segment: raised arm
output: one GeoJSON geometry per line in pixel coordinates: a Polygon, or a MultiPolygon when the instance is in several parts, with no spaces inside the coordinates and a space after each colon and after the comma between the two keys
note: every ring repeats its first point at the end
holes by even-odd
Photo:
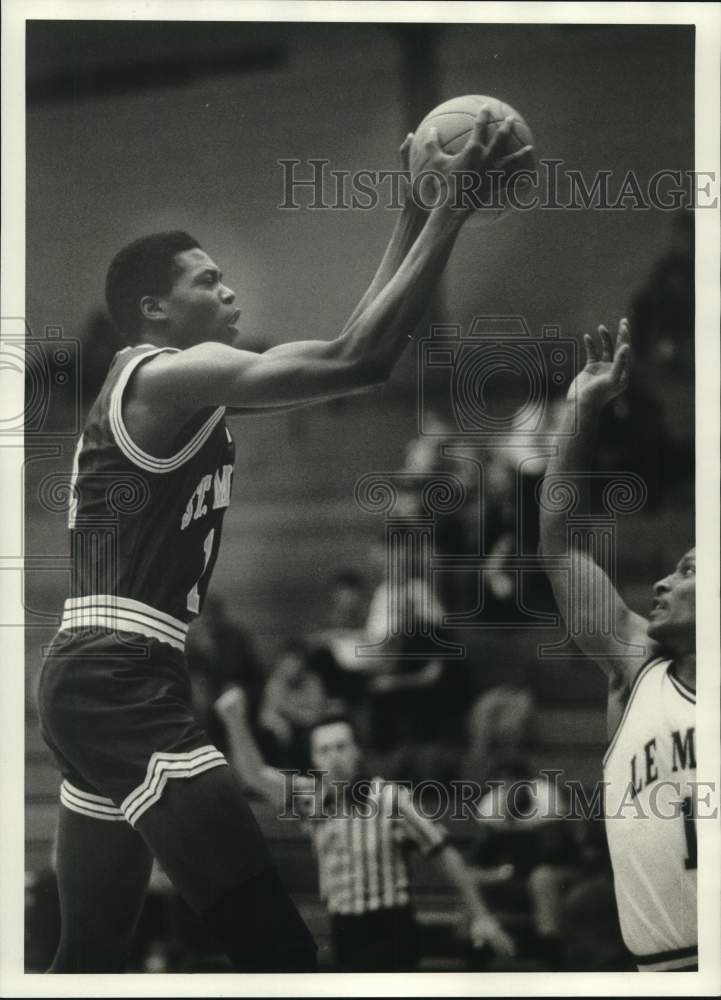
{"type": "Polygon", "coordinates": [[[568,549],[567,515],[553,499],[565,481],[571,490],[582,492],[593,463],[597,425],[602,408],[627,386],[630,358],[629,327],[625,319],[620,321],[615,344],[605,327],[599,327],[598,339],[585,335],[586,364],[570,388],[562,426],[556,441],[556,454],[549,461],[541,493],[540,512],[541,547],[547,571],[560,611],[567,622],[573,622],[573,638],[580,648],[600,665],[608,676],[612,691],[622,693],[630,687],[636,674],[652,651],[652,644],[646,635],[647,621],[628,608],[604,570],[580,547],[568,549]],[[613,628],[610,633],[602,628],[602,620],[607,617],[609,601],[613,628]],[[558,557],[569,560],[570,569],[558,568],[558,557]]]}
{"type": "MultiPolygon", "coordinates": [[[[428,213],[417,206],[409,195],[409,190],[407,182],[402,195],[402,205],[382,259],[370,284],[340,332],[344,333],[391,279],[421,232],[428,213]]],[[[288,411],[322,402],[321,399],[304,399],[288,403],[253,407],[247,406],[228,409],[227,413],[248,416],[271,414],[288,411]]],[[[292,357],[296,355],[305,356],[308,349],[308,342],[290,342],[276,349],[276,356],[292,357]]],[[[408,156],[413,134],[409,133],[399,150],[402,171],[408,172],[408,156]]]]}
{"type": "MultiPolygon", "coordinates": [[[[348,319],[342,331],[344,333],[392,278],[420,233],[426,220],[427,212],[416,205],[410,194],[408,182],[406,181],[402,197],[402,207],[382,259],[370,284],[348,319]]],[[[414,136],[409,132],[399,150],[401,168],[406,174],[409,170],[409,153],[414,136]]]]}
{"type": "MultiPolygon", "coordinates": [[[[234,769],[247,789],[256,793],[272,804],[280,811],[285,807],[288,797],[288,790],[285,776],[278,770],[266,764],[261,755],[253,737],[247,717],[246,695],[240,687],[232,687],[225,691],[215,703],[215,711],[224,723],[228,739],[230,760],[234,769]]],[[[313,780],[295,776],[294,789],[296,794],[305,790],[311,795],[315,786],[313,780]]]]}
{"type": "MultiPolygon", "coordinates": [[[[161,354],[139,368],[135,391],[165,412],[180,417],[205,406],[224,405],[235,408],[284,406],[363,391],[386,380],[430,301],[459,232],[472,206],[458,207],[452,197],[428,213],[421,228],[414,209],[410,206],[402,218],[372,285],[339,336],[330,341],[312,340],[280,345],[261,354],[240,351],[220,343],[205,343],[174,354],[161,354]]],[[[431,167],[445,174],[452,190],[462,172],[474,171],[487,183],[485,168],[509,162],[527,151],[523,149],[501,160],[494,159],[498,143],[504,140],[512,125],[511,119],[497,130],[486,146],[487,110],[478,116],[466,147],[452,158],[441,151],[436,135],[428,141],[431,167]]]]}

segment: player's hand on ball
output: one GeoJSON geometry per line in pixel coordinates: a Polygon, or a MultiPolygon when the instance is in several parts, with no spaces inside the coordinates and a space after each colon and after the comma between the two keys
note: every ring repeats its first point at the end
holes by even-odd
{"type": "Polygon", "coordinates": [[[628,321],[623,318],[619,323],[615,342],[605,326],[598,326],[598,336],[584,335],[584,341],[586,353],[586,364],[569,389],[569,398],[581,402],[590,402],[598,406],[604,405],[624,390],[628,383],[631,359],[630,333],[628,321]]]}
{"type": "Polygon", "coordinates": [[[480,948],[487,945],[499,956],[508,957],[514,956],[516,952],[515,944],[513,940],[495,918],[490,914],[475,918],[470,924],[470,933],[471,942],[474,948],[480,948]]]}
{"type": "Polygon", "coordinates": [[[411,196],[410,167],[410,162],[411,150],[414,138],[414,133],[408,133],[399,149],[398,154],[401,171],[402,183],[400,188],[402,201],[406,209],[411,209],[415,211],[423,211],[421,205],[417,204],[411,196]]]}
{"type": "Polygon", "coordinates": [[[423,172],[430,176],[422,177],[419,193],[424,204],[432,203],[435,195],[440,202],[439,207],[451,210],[465,217],[482,204],[489,203],[492,190],[492,180],[488,171],[511,173],[514,163],[528,156],[534,148],[529,144],[509,153],[503,153],[515,121],[512,115],[506,118],[488,139],[488,127],[491,116],[491,109],[485,104],[477,115],[468,140],[460,151],[452,155],[442,152],[436,128],[431,128],[424,145],[427,156],[423,172]],[[447,190],[439,190],[441,182],[433,173],[441,175],[446,180],[447,190]]]}

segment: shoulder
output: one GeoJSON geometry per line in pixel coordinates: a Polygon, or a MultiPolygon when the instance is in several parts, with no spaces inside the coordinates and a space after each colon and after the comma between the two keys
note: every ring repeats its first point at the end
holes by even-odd
{"type": "Polygon", "coordinates": [[[643,644],[644,656],[629,656],[609,661],[605,669],[608,680],[607,713],[609,724],[609,734],[614,730],[639,679],[646,675],[649,665],[660,663],[663,659],[660,646],[645,634],[646,620],[634,615],[637,620],[636,628],[637,632],[636,640],[637,644],[643,644]]]}
{"type": "Polygon", "coordinates": [[[145,346],[132,356],[123,367],[114,389],[110,408],[116,436],[127,440],[130,448],[134,445],[152,461],[173,456],[190,441],[199,438],[206,440],[210,432],[220,421],[225,411],[222,407],[214,407],[193,401],[192,395],[186,394],[182,399],[173,391],[163,392],[163,386],[171,381],[167,367],[185,353],[177,348],[145,346]]]}
{"type": "Polygon", "coordinates": [[[619,682],[614,685],[613,677],[609,682],[607,714],[607,724],[608,736],[610,743],[603,760],[608,760],[609,755],[624,722],[631,710],[633,704],[645,698],[649,680],[653,677],[662,679],[666,677],[670,661],[657,655],[648,659],[635,673],[628,683],[619,682]]]}

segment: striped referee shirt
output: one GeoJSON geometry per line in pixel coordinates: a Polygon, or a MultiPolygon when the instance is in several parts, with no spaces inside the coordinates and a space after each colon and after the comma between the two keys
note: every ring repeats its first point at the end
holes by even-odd
{"type": "Polygon", "coordinates": [[[425,856],[440,849],[448,840],[447,832],[418,813],[406,788],[375,777],[369,784],[369,793],[364,804],[337,810],[331,815],[323,818],[307,817],[304,824],[311,837],[318,863],[320,894],[330,913],[347,915],[360,914],[381,909],[405,906],[410,903],[408,855],[410,849],[418,847],[425,856]]]}

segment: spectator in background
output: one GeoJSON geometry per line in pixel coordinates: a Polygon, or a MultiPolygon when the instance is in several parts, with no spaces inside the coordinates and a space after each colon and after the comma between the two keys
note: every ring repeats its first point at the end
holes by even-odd
{"type": "Polygon", "coordinates": [[[367,690],[370,716],[369,739],[375,749],[385,751],[410,743],[427,743],[437,735],[446,705],[444,688],[447,677],[446,667],[431,637],[431,628],[439,635],[444,612],[437,596],[433,594],[427,580],[419,576],[392,584],[387,580],[379,584],[371,602],[367,627],[367,642],[377,645],[378,653],[375,672],[369,677],[367,690]],[[403,629],[394,627],[402,618],[403,629]]]}
{"type": "Polygon", "coordinates": [[[484,785],[490,779],[498,777],[493,771],[494,762],[504,758],[508,760],[524,755],[534,738],[535,708],[532,694],[529,690],[505,685],[498,685],[482,693],[471,707],[466,719],[467,746],[461,761],[461,778],[484,785]]]}
{"type": "Polygon", "coordinates": [[[633,297],[631,324],[634,334],[634,363],[629,374],[628,391],[611,401],[599,420],[597,466],[603,469],[625,468],[640,474],[648,488],[647,510],[660,505],[667,489],[679,483],[693,483],[694,439],[695,288],[694,267],[694,221],[692,212],[683,210],[673,215],[670,248],[658,260],[644,283],[633,297]]]}
{"type": "Polygon", "coordinates": [[[695,356],[694,351],[695,289],[694,262],[694,218],[692,212],[684,209],[675,214],[672,219],[671,244],[668,250],[655,264],[645,283],[633,298],[632,323],[635,350],[641,365],[654,370],[654,377],[665,372],[675,378],[693,382],[695,356]]]}
{"type": "MultiPolygon", "coordinates": [[[[614,894],[612,869],[603,822],[600,816],[589,819],[570,818],[548,828],[549,834],[537,864],[528,879],[537,949],[558,971],[632,971],[636,968],[622,940],[614,894]]],[[[592,800],[592,790],[586,790],[587,802],[592,800]]]]}
{"type": "Polygon", "coordinates": [[[265,673],[248,632],[229,615],[226,602],[217,595],[208,595],[202,615],[188,632],[186,651],[193,693],[193,708],[199,720],[219,747],[224,750],[225,733],[212,709],[213,704],[227,686],[242,684],[248,695],[249,713],[254,729],[257,735],[257,719],[265,678],[265,673]]]}
{"type": "MultiPolygon", "coordinates": [[[[560,959],[559,925],[563,896],[581,876],[580,846],[575,835],[577,825],[566,818],[567,802],[564,792],[545,774],[537,772],[527,759],[500,756],[491,764],[489,786],[478,807],[478,833],[471,858],[480,866],[491,866],[493,870],[504,869],[508,874],[507,880],[496,884],[488,894],[489,905],[500,913],[517,917],[505,927],[513,935],[518,952],[539,961],[549,969],[559,968],[560,959]]],[[[503,971],[494,965],[494,971],[503,971]]]]}
{"type": "MultiPolygon", "coordinates": [[[[424,486],[431,482],[436,474],[448,474],[460,481],[464,494],[463,504],[456,510],[445,513],[434,511],[434,552],[439,555],[464,555],[478,550],[477,535],[477,517],[478,505],[477,484],[473,465],[463,459],[446,454],[445,446],[457,438],[458,431],[453,422],[433,409],[423,414],[423,433],[409,442],[405,451],[404,463],[400,471],[407,474],[403,503],[407,516],[421,515],[421,493],[424,486]]],[[[463,608],[466,574],[450,571],[438,574],[437,585],[439,599],[450,611],[463,608]]]]}
{"type": "Polygon", "coordinates": [[[372,667],[368,660],[358,656],[356,652],[358,646],[368,642],[365,629],[368,603],[365,582],[361,574],[350,568],[336,573],[331,582],[328,597],[328,624],[325,629],[308,637],[309,662],[321,678],[328,697],[343,700],[354,717],[360,708],[364,693],[367,673],[372,667]]]}
{"type": "Polygon", "coordinates": [[[307,767],[307,733],[329,706],[325,690],[319,676],[309,665],[307,647],[297,639],[282,646],[275,659],[272,671],[264,689],[258,719],[259,726],[270,740],[266,742],[267,754],[274,765],[280,768],[307,767]]]}
{"type": "MultiPolygon", "coordinates": [[[[416,922],[410,895],[407,847],[417,846],[425,855],[434,855],[447,880],[456,889],[469,915],[471,943],[509,957],[513,951],[512,941],[486,907],[459,852],[450,843],[444,828],[431,822],[416,809],[408,790],[375,777],[364,781],[362,755],[349,719],[330,715],[319,720],[310,735],[312,765],[324,775],[324,779],[299,778],[294,782],[292,806],[302,815],[318,859],[321,895],[331,916],[333,945],[337,971],[413,971],[419,958],[416,922]]],[[[245,784],[280,809],[287,810],[290,790],[283,775],[266,765],[255,746],[245,716],[243,691],[236,689],[226,692],[216,706],[227,727],[232,762],[245,784]]]]}

